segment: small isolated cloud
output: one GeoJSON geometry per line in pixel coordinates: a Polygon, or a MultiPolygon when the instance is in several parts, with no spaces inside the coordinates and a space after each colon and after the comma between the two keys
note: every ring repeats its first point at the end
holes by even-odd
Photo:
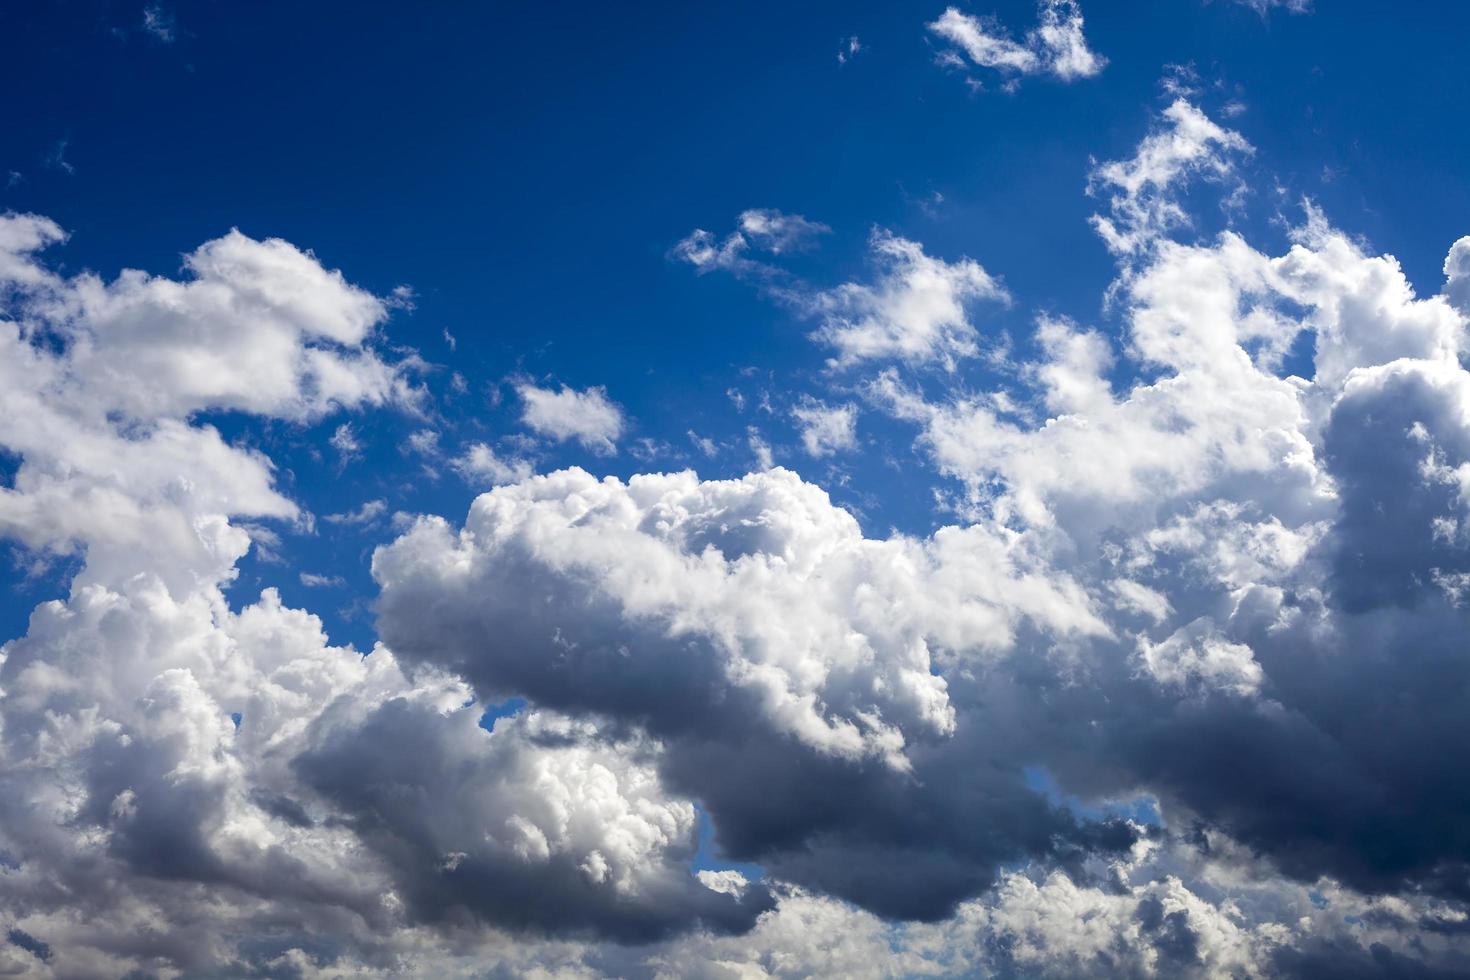
{"type": "Polygon", "coordinates": [[[158,5],[152,5],[144,8],[142,16],[142,25],[144,31],[158,41],[164,44],[172,44],[177,38],[176,22],[173,14],[158,5]]]}
{"type": "Polygon", "coordinates": [[[688,263],[701,273],[716,269],[742,273],[769,275],[778,271],[760,261],[749,257],[748,253],[753,249],[776,255],[809,247],[818,236],[830,233],[831,229],[825,224],[770,208],[756,208],[743,211],[737,218],[737,230],[722,239],[703,229],[697,229],[673,247],[671,257],[688,263]]]}
{"type": "Polygon", "coordinates": [[[687,436],[698,451],[707,457],[712,458],[719,454],[719,446],[713,439],[699,434],[692,429],[687,431],[687,436]]]}
{"type": "Polygon", "coordinates": [[[836,57],[839,64],[845,64],[857,56],[863,49],[858,37],[854,35],[843,40],[836,57]]]}
{"type": "Polygon", "coordinates": [[[531,463],[523,458],[499,456],[487,443],[477,442],[468,446],[462,454],[450,461],[450,465],[467,483],[478,484],[487,482],[494,485],[518,482],[529,477],[533,471],[531,463]]]}
{"type": "Polygon", "coordinates": [[[851,403],[838,406],[830,406],[816,399],[809,397],[791,411],[800,428],[803,446],[808,455],[819,458],[852,448],[856,445],[856,429],[857,407],[851,403]]]}
{"type": "Polygon", "coordinates": [[[579,392],[563,384],[558,392],[528,384],[520,384],[517,391],[523,402],[522,422],[535,432],[559,442],[575,440],[585,448],[602,455],[616,454],[616,443],[624,431],[625,421],[621,408],[608,398],[605,388],[596,385],[579,392]]]}
{"type": "Polygon", "coordinates": [[[790,277],[778,266],[746,257],[747,247],[754,241],[774,255],[829,229],[817,222],[762,209],[743,211],[738,229],[722,241],[701,228],[675,246],[672,255],[693,265],[700,273],[719,268],[744,279],[754,279],[767,294],[820,324],[811,338],[837,350],[828,367],[845,368],[868,360],[898,360],[913,365],[939,364],[951,370],[958,359],[976,355],[978,332],[969,319],[969,306],[980,299],[1009,304],[1010,297],[1004,286],[977,262],[964,257],[953,263],[927,255],[920,244],[879,228],[872,232],[869,244],[878,272],[872,282],[849,282],[826,290],[790,277]]]}
{"type": "Polygon", "coordinates": [[[59,170],[72,176],[75,172],[75,166],[65,158],[69,143],[68,139],[59,139],[45,156],[43,163],[49,168],[59,170]]]}
{"type": "Polygon", "coordinates": [[[412,312],[416,309],[418,294],[412,286],[405,284],[400,284],[392,289],[389,294],[384,300],[384,305],[390,309],[412,312]]]}
{"type": "Polygon", "coordinates": [[[1083,18],[1076,0],[1042,0],[1038,5],[1038,24],[1020,41],[1013,40],[1006,29],[991,19],[978,18],[950,7],[935,21],[927,25],[930,31],[953,46],[940,56],[946,64],[963,65],[966,58],[976,66],[992,69],[1008,76],[1012,85],[1023,75],[1047,74],[1065,82],[1097,75],[1107,65],[1107,59],[1088,48],[1083,31],[1083,18]]]}
{"type": "Polygon", "coordinates": [[[1267,15],[1274,9],[1280,9],[1295,14],[1306,13],[1311,10],[1312,0],[1234,0],[1238,4],[1251,8],[1263,17],[1267,15]]]}
{"type": "Polygon", "coordinates": [[[382,499],[374,499],[366,502],[356,509],[351,511],[326,515],[323,519],[329,523],[337,525],[365,525],[374,522],[387,511],[387,502],[382,499]]]}
{"type": "Polygon", "coordinates": [[[345,584],[342,576],[317,574],[303,571],[299,575],[299,580],[303,586],[314,588],[331,587],[340,587],[345,584]]]}
{"type": "Polygon", "coordinates": [[[406,441],[406,445],[409,450],[417,454],[431,457],[439,455],[439,433],[431,429],[422,429],[410,434],[406,441]]]}
{"type": "Polygon", "coordinates": [[[328,441],[330,446],[337,451],[344,461],[355,458],[361,454],[362,446],[351,424],[342,422],[335,430],[332,436],[328,441]]]}

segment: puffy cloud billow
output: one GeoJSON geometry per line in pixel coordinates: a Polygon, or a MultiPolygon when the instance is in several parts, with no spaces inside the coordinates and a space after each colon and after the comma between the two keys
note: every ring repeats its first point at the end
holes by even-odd
{"type": "MultiPolygon", "coordinates": [[[[949,483],[953,523],[927,535],[871,532],[817,485],[780,466],[721,480],[686,471],[603,477],[575,467],[535,476],[523,457],[469,442],[450,465],[487,490],[461,515],[400,517],[372,556],[377,643],[369,652],[332,644],[318,618],[268,589],[244,603],[226,593],[257,526],[306,524],[266,455],[223,437],[210,413],[336,427],[334,441],[363,449],[345,413],[420,403],[413,355],[391,357],[381,339],[391,306],[290,244],[231,233],[190,253],[182,277],[62,275],[42,258],[66,236],[43,217],[0,218],[0,444],[17,463],[0,496],[0,532],[32,555],[70,555],[78,568],[66,593],[33,609],[27,630],[0,650],[0,971],[34,976],[1070,976],[1189,977],[1456,976],[1470,970],[1470,795],[1456,748],[1470,740],[1470,376],[1461,365],[1470,310],[1470,237],[1452,245],[1433,293],[1415,293],[1398,264],[1337,229],[1311,204],[1277,255],[1233,231],[1194,236],[1180,193],[1193,180],[1228,184],[1250,144],[1182,100],[1169,107],[1132,159],[1099,165],[1090,185],[1106,204],[1095,226],[1121,265],[1111,296],[1124,334],[1041,315],[1006,398],[960,386],[945,369],[981,350],[966,305],[1007,295],[977,262],[931,259],[917,243],[877,233],[877,278],[832,289],[792,284],[765,262],[828,232],[814,221],[750,210],[727,241],[692,235],[673,253],[694,266],[746,273],[809,318],[848,390],[793,393],[812,455],[854,450],[857,411],[913,432],[918,459],[949,483]]],[[[603,389],[542,388],[519,385],[523,424],[606,463],[626,423],[603,389]]],[[[330,527],[385,528],[388,503],[374,499],[330,527]]]]}

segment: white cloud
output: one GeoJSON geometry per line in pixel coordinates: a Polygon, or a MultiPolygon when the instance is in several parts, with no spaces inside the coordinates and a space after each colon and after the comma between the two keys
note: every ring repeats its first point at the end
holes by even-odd
{"type": "Polygon", "coordinates": [[[803,446],[809,456],[820,457],[853,448],[856,444],[856,429],[857,407],[850,403],[837,406],[829,406],[815,399],[807,399],[791,410],[800,427],[803,446]]]}
{"type": "Polygon", "coordinates": [[[302,585],[313,588],[326,587],[342,587],[345,583],[341,576],[313,573],[302,571],[299,575],[299,580],[302,585]]]}
{"type": "Polygon", "coordinates": [[[1139,651],[1139,665],[1141,670],[1159,684],[1187,690],[1202,684],[1205,688],[1228,691],[1243,696],[1257,693],[1264,675],[1249,646],[1225,639],[1211,621],[1202,619],[1182,627],[1158,644],[1142,640],[1139,651]]]}
{"type": "Polygon", "coordinates": [[[127,269],[110,284],[88,272],[66,280],[44,272],[26,253],[57,239],[54,227],[42,228],[29,218],[6,217],[5,223],[20,226],[5,235],[15,246],[5,259],[6,270],[31,287],[30,309],[65,326],[67,344],[66,379],[101,409],[125,413],[137,419],[178,418],[204,409],[222,409],[295,420],[309,420],[334,409],[417,401],[418,394],[398,368],[384,361],[366,345],[386,313],[382,301],[323,267],[315,258],[276,238],[258,242],[234,230],[184,257],[189,279],[178,281],[127,269]]]}
{"type": "MultiPolygon", "coordinates": [[[[267,390],[288,349],[235,364],[236,377],[181,383],[165,369],[147,394],[117,390],[119,377],[142,363],[171,364],[210,338],[245,329],[268,349],[293,342],[308,361],[311,347],[287,322],[339,333],[332,357],[357,357],[373,319],[372,302],[283,242],[259,250],[243,239],[195,252],[197,278],[185,285],[128,275],[116,288],[89,278],[62,279],[32,261],[26,252],[61,235],[43,219],[4,219],[5,316],[0,321],[0,445],[21,459],[10,486],[0,489],[0,532],[33,547],[76,546],[83,562],[67,597],[37,606],[25,635],[0,648],[0,849],[19,856],[0,881],[0,919],[12,940],[0,957],[6,969],[72,976],[123,975],[143,968],[188,974],[266,970],[312,958],[254,944],[289,920],[293,936],[324,936],[378,963],[384,951],[441,945],[432,923],[449,906],[494,937],[499,927],[645,938],[681,928],[741,929],[764,907],[764,887],[753,884],[742,897],[710,890],[687,870],[696,844],[694,805],[666,791],[655,768],[658,742],[532,708],[485,731],[463,683],[430,669],[407,677],[381,645],[368,656],[329,644],[316,617],[284,606],[271,588],[252,604],[225,599],[251,538],[240,517],[296,519],[300,511],[274,488],[271,462],[188,417],[200,405],[296,418],[330,410],[309,391],[267,390]],[[108,372],[94,359],[103,348],[119,354],[108,372]]],[[[387,504],[379,499],[327,520],[363,524],[382,517],[387,504]]],[[[303,586],[339,585],[341,579],[298,570],[303,586]]],[[[360,449],[351,429],[338,429],[338,448],[360,449]]]]}
{"type": "Polygon", "coordinates": [[[701,436],[691,429],[686,433],[697,450],[708,458],[715,458],[719,453],[719,444],[709,437],[701,436]]]}
{"type": "Polygon", "coordinates": [[[344,462],[359,457],[363,447],[350,423],[342,423],[336,428],[328,441],[330,446],[338,452],[344,462]]]}
{"type": "Polygon", "coordinates": [[[873,282],[849,282],[826,290],[795,280],[778,266],[748,257],[749,245],[754,241],[775,256],[827,228],[804,219],[764,210],[750,210],[740,215],[742,228],[721,241],[705,230],[697,230],[675,246],[671,254],[695,267],[701,273],[718,269],[758,282],[765,293],[820,324],[812,338],[837,350],[829,366],[843,369],[871,359],[900,360],[912,365],[939,364],[952,370],[957,360],[977,353],[977,332],[969,318],[969,307],[980,299],[1009,304],[1010,298],[1003,285],[976,262],[965,257],[953,263],[927,255],[920,244],[875,228],[869,239],[877,276],[873,282]]]}
{"type": "Polygon", "coordinates": [[[1221,127],[1183,98],[1176,99],[1163,113],[1159,126],[1140,143],[1133,159],[1098,164],[1089,176],[1089,194],[1102,189],[1108,190],[1111,216],[1094,215],[1092,222],[1112,251],[1125,255],[1139,252],[1172,231],[1189,223],[1189,217],[1173,195],[1186,180],[1199,177],[1222,182],[1234,174],[1234,157],[1251,154],[1254,148],[1238,133],[1221,127]]]}
{"type": "Polygon", "coordinates": [[[364,525],[373,523],[387,512],[388,506],[386,500],[380,499],[374,499],[365,502],[354,510],[326,515],[322,518],[329,523],[343,525],[364,525]]]}
{"type": "Polygon", "coordinates": [[[533,471],[532,463],[522,458],[513,456],[502,458],[487,443],[480,442],[467,445],[461,455],[450,461],[450,465],[466,482],[476,483],[488,481],[492,485],[515,482],[528,478],[533,471]]]}
{"type": "Polygon", "coordinates": [[[226,517],[298,519],[299,508],[274,488],[270,462],[259,452],[227,444],[215,428],[186,421],[194,412],[234,409],[297,421],[312,418],[336,408],[388,402],[412,403],[415,396],[399,368],[384,361],[368,346],[382,313],[378,301],[284,241],[255,242],[236,232],[198,248],[185,259],[192,277],[180,282],[129,270],[110,283],[88,272],[63,278],[39,262],[37,251],[65,240],[55,223],[35,216],[0,216],[0,276],[10,317],[0,324],[0,443],[23,459],[10,487],[0,494],[0,530],[41,551],[87,553],[82,582],[156,568],[174,589],[219,576],[249,544],[249,536],[226,517]]]}
{"type": "Polygon", "coordinates": [[[675,245],[671,252],[672,256],[693,266],[700,273],[715,269],[742,269],[748,261],[741,256],[747,246],[746,239],[737,233],[731,235],[724,242],[720,242],[709,232],[703,229],[696,229],[675,245]]]}
{"type": "Polygon", "coordinates": [[[878,266],[878,276],[872,284],[853,282],[798,297],[797,303],[822,322],[813,338],[837,350],[830,366],[842,369],[867,360],[891,359],[917,365],[937,363],[952,370],[957,360],[978,353],[977,332],[969,317],[969,306],[979,299],[1009,304],[1009,293],[975,261],[965,258],[953,263],[926,255],[919,244],[879,230],[872,235],[871,248],[878,266]]]}
{"type": "Polygon", "coordinates": [[[1442,268],[1446,279],[1444,295],[1462,316],[1470,317],[1470,236],[1465,236],[1455,242],[1448,253],[1442,268]]]}
{"type": "Polygon", "coordinates": [[[1312,0],[1235,0],[1235,2],[1251,8],[1264,17],[1273,9],[1282,9],[1292,13],[1305,13],[1310,11],[1312,0]]]}
{"type": "Polygon", "coordinates": [[[39,215],[9,213],[0,220],[0,281],[24,287],[37,287],[54,281],[53,275],[33,258],[33,254],[50,246],[67,240],[67,235],[54,221],[39,215]]]}
{"type": "Polygon", "coordinates": [[[769,444],[755,427],[747,427],[747,444],[754,456],[757,470],[762,471],[771,469],[774,465],[772,449],[769,444]]]}
{"type": "MultiPolygon", "coordinates": [[[[996,70],[1012,76],[1046,73],[1064,81],[1090,77],[1100,73],[1108,61],[1088,48],[1083,32],[1083,18],[1076,0],[1041,0],[1038,4],[1038,25],[1020,42],[1011,39],[1003,28],[950,7],[935,21],[927,25],[930,31],[959,49],[975,65],[996,70]]],[[[951,51],[948,61],[958,59],[951,51]]]]}
{"type": "Polygon", "coordinates": [[[431,429],[421,429],[409,434],[405,444],[409,450],[420,455],[432,457],[439,455],[439,432],[431,429]]]}
{"type": "Polygon", "coordinates": [[[927,26],[929,30],[959,47],[975,64],[985,67],[1014,71],[1023,74],[1037,71],[1040,63],[1038,55],[1025,45],[994,32],[976,18],[961,12],[956,8],[950,7],[935,21],[927,26]]]}
{"type": "Polygon", "coordinates": [[[1036,338],[1047,356],[1034,366],[1034,375],[1043,389],[1046,408],[1054,412],[1091,414],[1103,410],[1113,402],[1111,387],[1105,376],[1113,363],[1113,356],[1107,340],[1095,331],[1083,331],[1067,320],[1043,317],[1037,321],[1036,338]]]}
{"type": "Polygon", "coordinates": [[[1107,63],[1107,59],[1090,50],[1083,35],[1083,20],[1079,5],[1073,0],[1043,0],[1038,9],[1038,26],[1031,37],[1049,72],[1064,81],[1090,77],[1100,73],[1107,63]]]}
{"type": "Polygon", "coordinates": [[[769,276],[776,271],[762,261],[748,257],[752,248],[775,256],[809,247],[818,236],[830,233],[830,227],[799,215],[787,214],[775,209],[757,208],[744,210],[737,218],[737,229],[721,240],[705,229],[697,229],[673,247],[671,256],[692,265],[700,273],[720,269],[746,275],[769,276]]]}
{"type": "Polygon", "coordinates": [[[533,431],[561,442],[573,439],[589,450],[602,455],[610,455],[616,453],[616,443],[623,433],[626,424],[621,408],[608,398],[605,387],[595,386],[579,392],[564,385],[557,391],[524,383],[516,388],[523,402],[522,422],[533,431]]]}
{"type": "Polygon", "coordinates": [[[749,241],[774,255],[808,246],[817,236],[829,233],[831,228],[798,215],[788,215],[774,209],[748,209],[740,214],[738,221],[739,232],[749,241]]]}

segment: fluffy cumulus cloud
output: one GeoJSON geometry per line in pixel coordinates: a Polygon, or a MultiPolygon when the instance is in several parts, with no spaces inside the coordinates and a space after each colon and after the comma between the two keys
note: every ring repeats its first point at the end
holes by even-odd
{"type": "MultiPolygon", "coordinates": [[[[0,532],[34,552],[73,554],[79,569],[65,595],[39,605],[0,663],[0,969],[23,975],[855,976],[1199,977],[1456,976],[1470,972],[1470,804],[1456,747],[1470,739],[1470,675],[1461,640],[1470,624],[1470,375],[1465,369],[1470,243],[1451,244],[1443,284],[1416,293],[1393,257],[1374,253],[1308,204],[1285,245],[1265,251],[1236,232],[1196,233],[1181,202],[1191,187],[1230,190],[1248,144],[1188,102],[1173,103],[1129,159],[1099,165],[1090,186],[1105,202],[1095,226],[1120,263],[1111,297],[1123,334],[1047,314],[1012,352],[1005,398],[933,369],[979,352],[966,303],[1005,295],[978,264],[932,259],[915,243],[880,233],[874,281],[824,290],[766,270],[814,230],[775,212],[746,212],[731,239],[691,238],[675,254],[696,266],[750,274],[817,325],[849,394],[791,398],[813,456],[852,445],[860,391],[867,424],[911,428],[922,463],[948,481],[953,524],[927,534],[871,533],[816,485],[779,466],[722,480],[681,472],[607,477],[572,468],[536,475],[521,457],[475,441],[444,457],[481,490],[466,514],[405,519],[372,555],[378,643],[368,652],[332,644],[318,619],[268,589],[243,601],[225,593],[257,527],[304,521],[265,455],[226,441],[201,411],[300,421],[415,399],[403,366],[378,352],[385,305],[293,246],[231,235],[191,253],[184,279],[61,277],[36,257],[64,236],[43,218],[0,221],[4,305],[0,441],[19,464],[0,496],[0,532]],[[242,352],[215,372],[184,369],[222,346],[242,352]]],[[[602,389],[542,388],[520,385],[524,425],[544,437],[611,453],[625,423],[602,389]]],[[[336,517],[371,527],[388,509],[375,498],[336,517]]],[[[331,419],[344,447],[362,449],[350,420],[331,419]]]]}
{"type": "Polygon", "coordinates": [[[1107,60],[1089,48],[1083,33],[1084,22],[1079,5],[1073,0],[1042,0],[1038,5],[1038,24],[1020,41],[1014,40],[1005,28],[994,21],[967,14],[954,7],[947,8],[939,18],[927,25],[929,31],[948,46],[941,55],[941,63],[961,66],[968,62],[976,66],[994,70],[1008,77],[1008,85],[1013,85],[1019,76],[1045,73],[1065,82],[1097,75],[1107,65],[1107,60]]]}

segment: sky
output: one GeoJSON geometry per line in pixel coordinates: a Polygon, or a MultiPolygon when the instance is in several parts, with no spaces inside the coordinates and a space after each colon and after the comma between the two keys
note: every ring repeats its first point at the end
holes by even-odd
{"type": "Polygon", "coordinates": [[[962,4],[424,5],[24,1],[0,7],[0,79],[12,96],[0,135],[0,897],[0,974],[45,977],[1470,977],[1470,800],[1460,758],[1470,733],[1470,337],[1470,87],[1460,83],[1470,7],[1319,0],[1051,0],[962,4]]]}

